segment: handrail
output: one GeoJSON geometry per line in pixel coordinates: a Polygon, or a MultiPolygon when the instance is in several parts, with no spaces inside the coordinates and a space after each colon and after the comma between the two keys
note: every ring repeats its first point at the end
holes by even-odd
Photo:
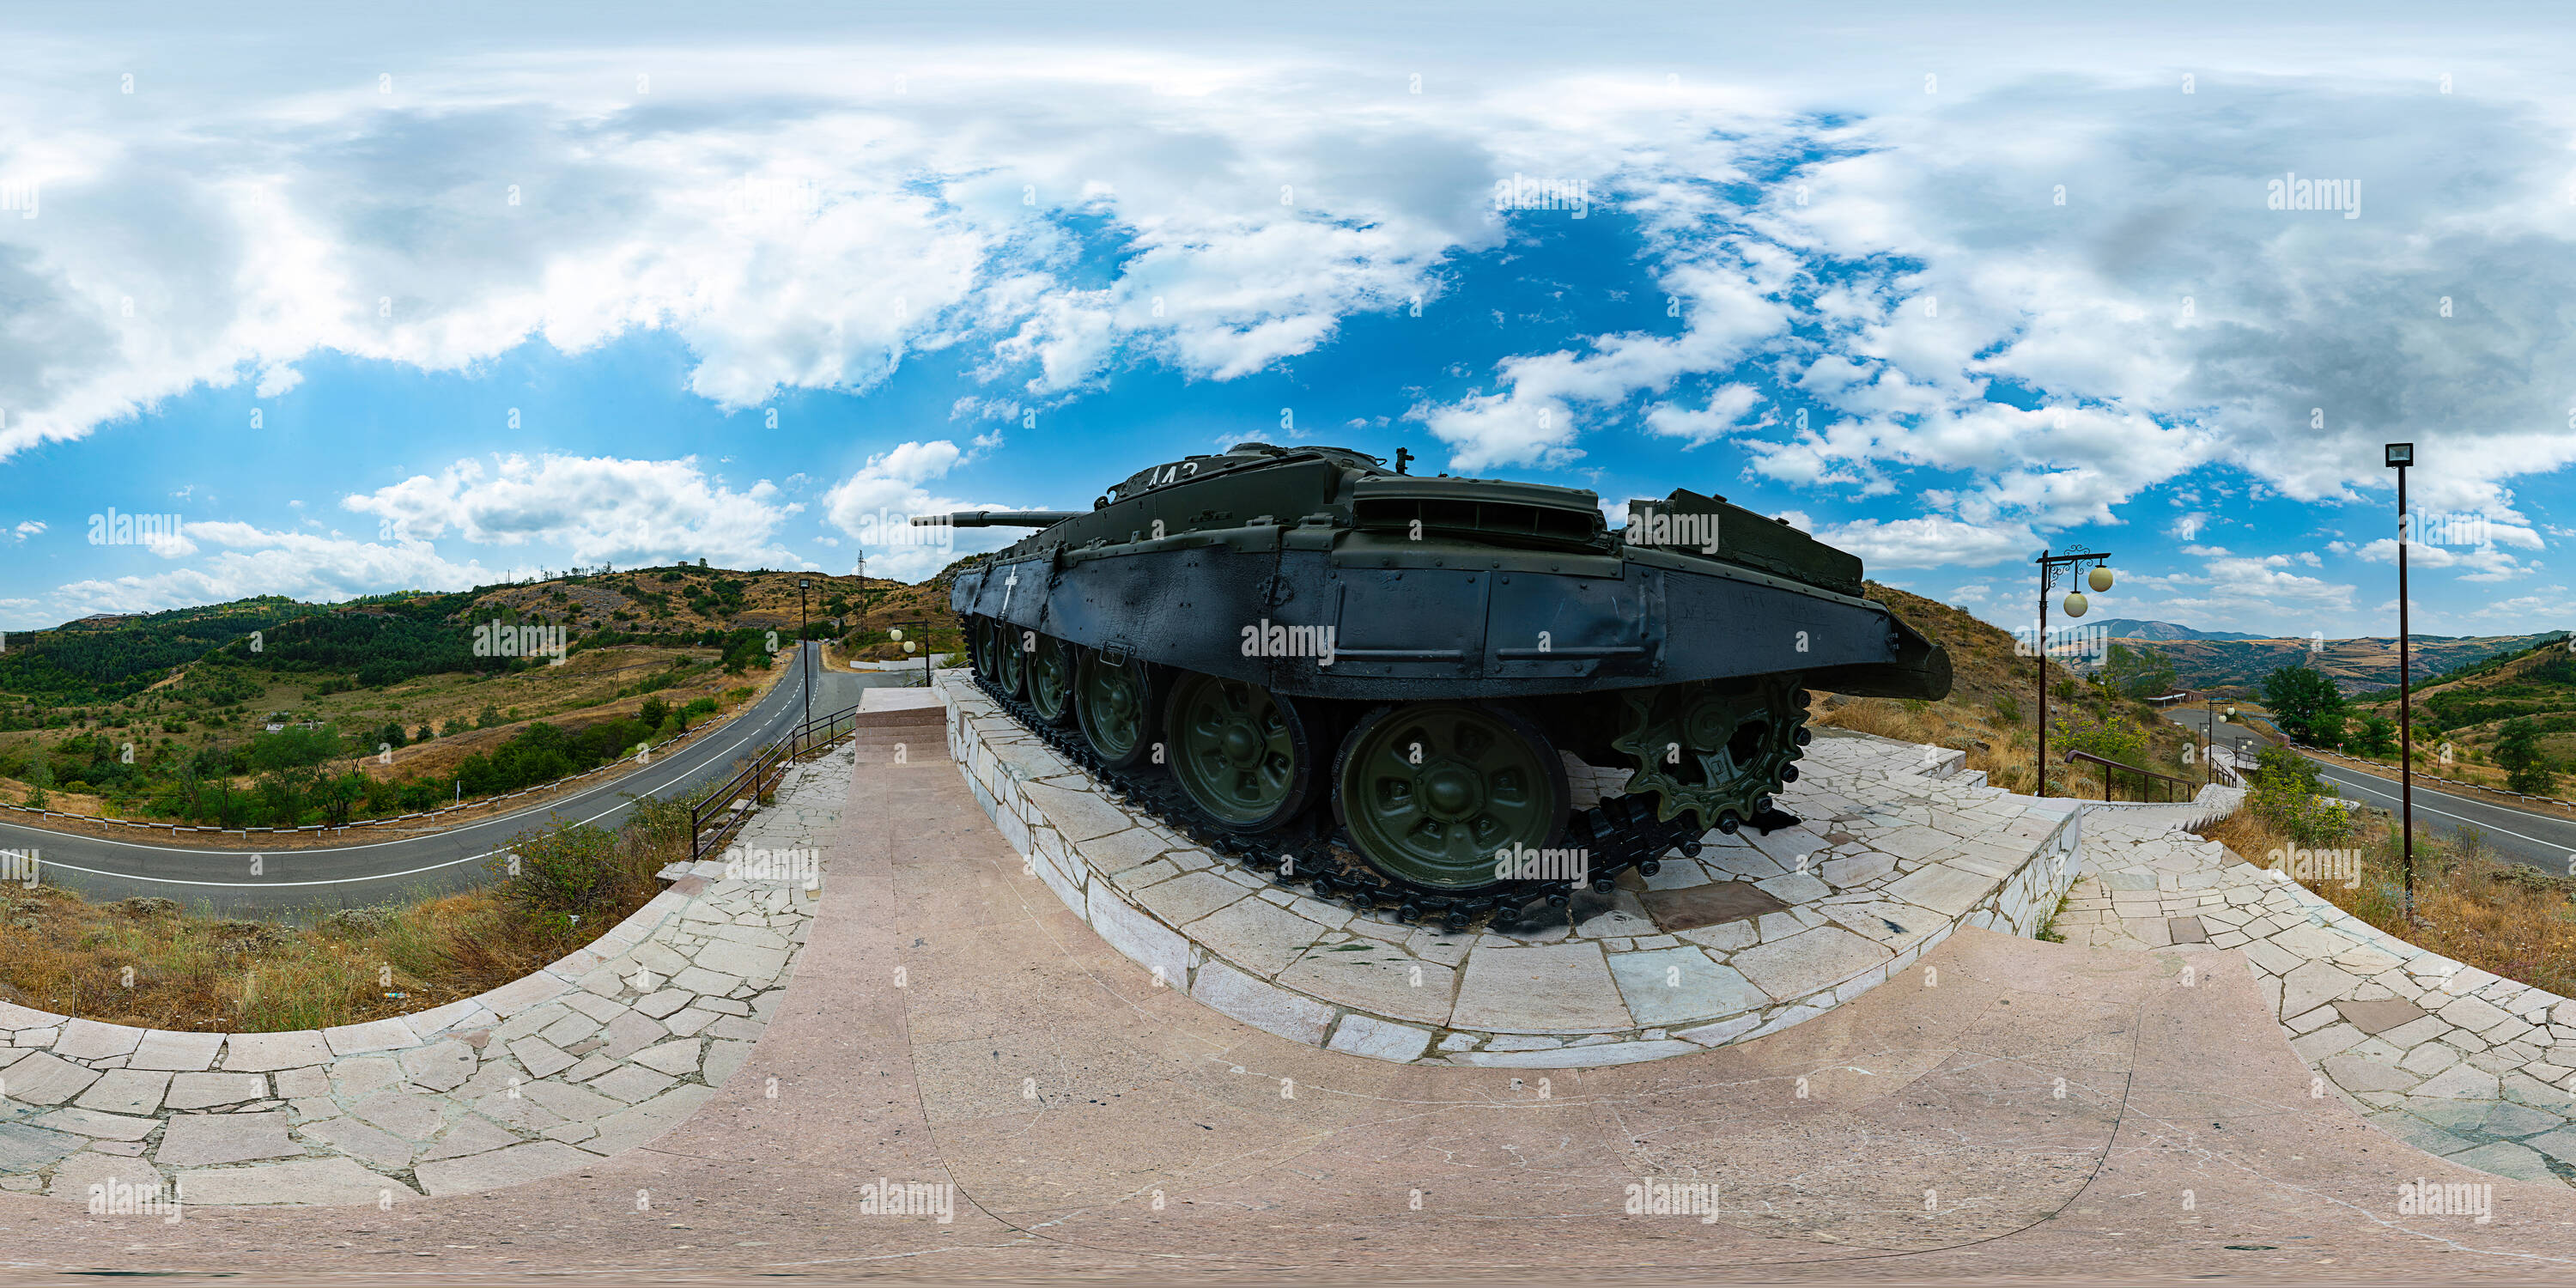
{"type": "Polygon", "coordinates": [[[742,827],[750,812],[750,805],[774,789],[784,777],[785,766],[855,733],[858,705],[802,723],[754,751],[747,766],[720,787],[691,805],[692,862],[703,858],[709,851],[718,851],[742,827]]]}
{"type": "MultiPolygon", "coordinates": [[[[2199,786],[2182,779],[2111,760],[2092,753],[2070,751],[2065,754],[2064,763],[2072,764],[2078,761],[2097,764],[2103,767],[2104,802],[2113,801],[2111,770],[2116,769],[2140,775],[2139,800],[2144,801],[2148,779],[2152,779],[2182,790],[2188,796],[2197,794],[2199,786]]],[[[2169,795],[2165,797],[2169,804],[2173,797],[2169,795]]]]}

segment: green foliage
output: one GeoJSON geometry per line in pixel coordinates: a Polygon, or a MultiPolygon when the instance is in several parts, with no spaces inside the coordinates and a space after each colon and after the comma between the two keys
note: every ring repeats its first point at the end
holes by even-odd
{"type": "Polygon", "coordinates": [[[2328,678],[2311,668],[2291,666],[2277,669],[2265,677],[2262,687],[2264,702],[2282,729],[2301,741],[2324,748],[2341,745],[2346,708],[2343,697],[2328,678]]]}
{"type": "Polygon", "coordinates": [[[2148,742],[2148,735],[2137,723],[2125,717],[2113,716],[2101,724],[2076,730],[2060,721],[2057,735],[2067,751],[2087,753],[2125,765],[2143,768],[2142,757],[2148,742]]]}
{"type": "Polygon", "coordinates": [[[2500,731],[2494,747],[2493,756],[2495,763],[2508,771],[2507,784],[2509,790],[2531,795],[2549,795],[2555,788],[2555,775],[2538,742],[2538,731],[2534,723],[2526,718],[2507,722],[2500,731]]]}
{"type": "Polygon", "coordinates": [[[2314,765],[2289,748],[2266,746],[2260,753],[2245,807],[2303,847],[2333,847],[2350,838],[2356,828],[2345,807],[2322,798],[2323,782],[2314,765]]]}
{"type": "Polygon", "coordinates": [[[2018,722],[2022,716],[2022,710],[2016,697],[2010,694],[1997,695],[1993,705],[1996,715],[2006,722],[2018,722]]]}
{"type": "Polygon", "coordinates": [[[2388,717],[2374,712],[2361,717],[2359,729],[2350,736],[2349,747],[2362,756],[2388,756],[2397,750],[2397,724],[2388,717]]]}
{"type": "Polygon", "coordinates": [[[282,597],[271,596],[144,616],[106,626],[79,626],[13,635],[10,648],[0,654],[0,691],[32,698],[51,706],[84,706],[127,698],[166,678],[171,669],[197,661],[211,650],[316,611],[282,597]]]}
{"type": "Polygon", "coordinates": [[[2132,698],[2147,698],[2174,692],[2177,686],[2176,673],[2172,662],[2151,648],[2134,648],[2115,642],[2109,646],[2103,670],[2103,679],[2114,689],[2132,698]]]}
{"type": "Polygon", "coordinates": [[[520,909],[542,915],[575,915],[594,912],[614,890],[615,870],[611,861],[618,841],[615,833],[589,825],[552,820],[549,826],[516,835],[505,852],[492,861],[503,871],[502,894],[520,909]]]}

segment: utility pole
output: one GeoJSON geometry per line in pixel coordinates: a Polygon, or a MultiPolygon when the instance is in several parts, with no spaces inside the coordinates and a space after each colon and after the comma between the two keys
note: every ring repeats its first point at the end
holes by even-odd
{"type": "Polygon", "coordinates": [[[2411,781],[2411,681],[2408,592],[2408,550],[2412,534],[2407,510],[2406,471],[2414,463],[2412,443],[2385,444],[2385,466],[2397,470],[2399,615],[2401,767],[2401,820],[2405,913],[2408,925],[2415,925],[2415,877],[2412,850],[2411,781]]]}
{"type": "Polygon", "coordinates": [[[811,579],[800,577],[798,583],[800,594],[800,627],[798,636],[799,663],[801,672],[800,685],[803,696],[804,719],[806,724],[811,724],[811,651],[804,637],[807,629],[807,594],[811,579]]]}
{"type": "MultiPolygon", "coordinates": [[[[2047,714],[2047,595],[2061,574],[2077,571],[2088,561],[2094,565],[2089,575],[2089,585],[2097,592],[2107,591],[2114,583],[2114,575],[2107,565],[2111,555],[2107,552],[2091,552],[2078,544],[2065,555],[2052,555],[2044,548],[2036,560],[2040,570],[2038,654],[2038,705],[2037,796],[2047,797],[2045,761],[2047,714]]],[[[2088,610],[2088,602],[2079,590],[2070,592],[2063,606],[2070,617],[2079,618],[2088,610]]]]}

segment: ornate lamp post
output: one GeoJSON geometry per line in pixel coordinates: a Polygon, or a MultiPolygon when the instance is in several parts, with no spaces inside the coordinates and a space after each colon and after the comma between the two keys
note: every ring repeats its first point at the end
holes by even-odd
{"type": "Polygon", "coordinates": [[[2414,463],[2412,443],[2385,444],[2385,466],[2397,470],[2398,541],[2397,546],[2400,673],[2401,786],[2401,826],[2406,920],[2412,926],[2415,916],[2415,885],[2412,855],[2411,798],[2411,684],[2407,551],[2412,539],[2406,501],[2406,470],[2414,463]]]}
{"type": "MultiPolygon", "coordinates": [[[[897,627],[889,630],[890,639],[901,644],[906,655],[920,650],[924,663],[924,688],[932,687],[932,658],[925,646],[905,637],[903,629],[897,627]]],[[[928,625],[926,621],[916,620],[903,624],[918,627],[925,643],[928,635],[928,625]]]]}
{"type": "MultiPolygon", "coordinates": [[[[2206,715],[2204,745],[2204,764],[2205,782],[2214,783],[2214,766],[2210,763],[2216,743],[2219,718],[2216,710],[2217,700],[2213,697],[2205,699],[2206,715]]],[[[2232,723],[2237,714],[2237,708],[2230,704],[2225,714],[2226,720],[2232,723]]],[[[2229,743],[2232,757],[2234,744],[2232,738],[2229,743]]]]}
{"type": "MultiPolygon", "coordinates": [[[[2046,797],[2045,755],[2047,716],[2047,596],[2061,574],[2078,571],[2087,563],[2092,564],[2087,583],[2095,592],[2106,592],[2114,583],[2114,574],[2108,567],[2109,552],[2092,552],[2079,545],[2062,555],[2051,555],[2045,548],[2035,561],[2040,567],[2038,654],[2038,715],[2037,796],[2046,797]]],[[[2080,590],[2069,593],[2063,606],[2069,618],[2080,618],[2090,607],[2080,590]]]]}

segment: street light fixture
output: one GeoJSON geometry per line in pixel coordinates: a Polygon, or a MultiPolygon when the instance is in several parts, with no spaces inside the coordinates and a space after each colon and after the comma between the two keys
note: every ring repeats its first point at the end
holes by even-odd
{"type": "MultiPolygon", "coordinates": [[[[924,662],[924,688],[932,687],[932,657],[921,644],[907,638],[900,626],[889,630],[890,640],[901,644],[904,653],[908,655],[920,651],[924,662]]],[[[916,621],[909,624],[921,627],[925,642],[927,637],[927,621],[916,621]]]]}
{"type": "Polygon", "coordinates": [[[2411,927],[2415,919],[2415,885],[2412,852],[2411,799],[2411,681],[2408,588],[2408,548],[2412,540],[2406,500],[2407,469],[2415,463],[2412,443],[2389,443],[2384,447],[2384,465],[2397,471],[2398,540],[2397,545],[2400,675],[2401,787],[2401,826],[2406,920],[2411,927]]]}
{"type": "MultiPolygon", "coordinates": [[[[2203,755],[2205,782],[2214,783],[2214,767],[2211,763],[2217,739],[2217,732],[2220,719],[2216,711],[2217,699],[2213,697],[2204,698],[2206,712],[2203,755]]],[[[2230,704],[2225,713],[2225,721],[2232,724],[2237,715],[2237,708],[2230,704]]],[[[2234,744],[2232,738],[2229,743],[2232,758],[2234,744]]]]}
{"type": "MultiPolygon", "coordinates": [[[[2036,644],[2038,679],[2038,709],[2037,796],[2047,796],[2046,772],[2047,680],[2047,596],[2062,573],[2081,569],[2085,564],[2092,564],[2087,581],[2096,592],[2108,591],[2114,583],[2114,575],[2107,565],[2109,552],[2090,552],[2079,545],[2064,555],[2051,555],[2045,548],[2035,562],[2040,566],[2039,629],[2036,644]]],[[[2068,594],[2063,607],[2070,617],[2079,618],[2089,610],[2089,601],[2079,591],[2068,594]]]]}

